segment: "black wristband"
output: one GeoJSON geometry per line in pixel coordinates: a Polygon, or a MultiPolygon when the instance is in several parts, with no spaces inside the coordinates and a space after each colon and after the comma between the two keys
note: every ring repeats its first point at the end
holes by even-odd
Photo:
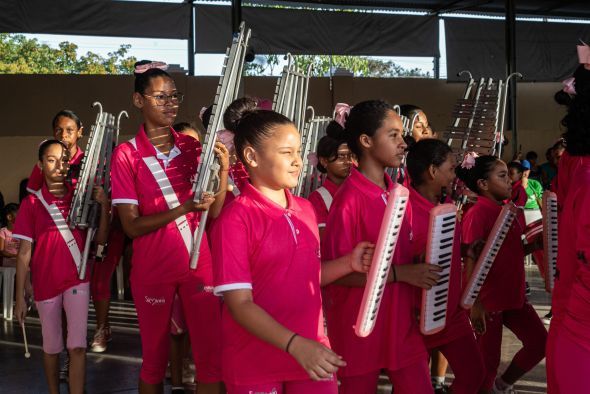
{"type": "Polygon", "coordinates": [[[392,265],[393,277],[393,281],[394,283],[397,282],[397,278],[395,265],[392,265]]]}
{"type": "Polygon", "coordinates": [[[288,354],[289,353],[289,349],[292,342],[298,334],[296,333],[294,333],[290,338],[288,342],[287,343],[285,350],[288,354]]]}

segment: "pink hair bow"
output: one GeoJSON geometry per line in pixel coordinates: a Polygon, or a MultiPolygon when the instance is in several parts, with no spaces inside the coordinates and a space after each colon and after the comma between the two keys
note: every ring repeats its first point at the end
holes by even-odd
{"type": "Polygon", "coordinates": [[[345,127],[346,121],[352,107],[345,103],[337,103],[334,110],[334,120],[338,123],[344,128],[345,127]]]}
{"type": "Polygon", "coordinates": [[[168,66],[165,62],[161,62],[157,61],[155,62],[151,62],[149,63],[136,66],[134,72],[137,74],[145,73],[148,70],[156,68],[161,70],[165,70],[169,67],[168,66]]]}
{"type": "Polygon", "coordinates": [[[225,145],[227,149],[231,152],[234,148],[234,133],[228,130],[223,129],[225,130],[222,130],[217,133],[217,137],[221,143],[225,145]]]}
{"type": "Polygon", "coordinates": [[[473,152],[467,152],[465,155],[463,160],[461,164],[461,167],[465,169],[470,169],[474,167],[476,159],[479,155],[477,153],[473,152]]]}
{"type": "Polygon", "coordinates": [[[199,113],[199,115],[198,115],[200,120],[203,121],[203,116],[206,111],[208,107],[202,107],[199,113]]]}
{"type": "Polygon", "coordinates": [[[313,152],[312,152],[308,154],[307,159],[309,163],[310,164],[315,167],[316,166],[318,165],[319,161],[317,154],[313,152]]]}
{"type": "Polygon", "coordinates": [[[572,77],[562,81],[563,86],[563,91],[571,95],[575,95],[576,94],[575,85],[575,79],[576,78],[572,77]]]}

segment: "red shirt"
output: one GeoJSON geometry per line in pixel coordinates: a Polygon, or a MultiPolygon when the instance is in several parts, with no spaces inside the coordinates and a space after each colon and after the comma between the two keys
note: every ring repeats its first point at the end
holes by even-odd
{"type": "MultiPolygon", "coordinates": [[[[320,283],[319,233],[311,204],[304,199],[292,196],[289,191],[285,191],[288,203],[286,209],[274,203],[249,184],[245,183],[235,201],[224,210],[216,222],[212,235],[213,253],[216,257],[215,272],[215,290],[217,294],[236,289],[251,289],[255,303],[273,317],[280,324],[306,338],[318,341],[329,347],[329,342],[324,333],[320,283]]],[[[247,331],[232,318],[225,305],[222,316],[223,350],[222,356],[224,381],[237,385],[309,379],[308,375],[290,354],[259,339],[247,331]]]]}
{"type": "MultiPolygon", "coordinates": [[[[525,225],[517,215],[499,250],[479,294],[479,298],[488,312],[494,312],[520,308],[524,305],[525,293],[524,250],[521,239],[525,225]]],[[[502,206],[488,198],[480,196],[474,206],[466,213],[462,222],[462,243],[470,244],[477,240],[486,240],[490,234],[496,220],[500,213],[502,206]]]]}
{"type": "MultiPolygon", "coordinates": [[[[324,302],[328,327],[328,334],[334,350],[347,361],[347,366],[338,371],[339,376],[353,376],[367,373],[382,369],[398,370],[426,358],[426,352],[416,317],[415,302],[417,288],[405,283],[388,283],[385,288],[374,330],[367,338],[359,338],[354,332],[353,326],[356,322],[365,287],[348,287],[337,285],[326,286],[324,293],[324,302]]],[[[376,243],[385,209],[389,190],[393,189],[393,181],[384,173],[388,192],[382,189],[353,168],[350,175],[341,186],[333,202],[329,215],[322,246],[322,260],[328,261],[350,253],[359,242],[366,241],[376,243]]],[[[405,215],[393,259],[393,264],[399,265],[412,263],[412,237],[409,216],[405,215]]]]}
{"type": "MultiPolygon", "coordinates": [[[[587,228],[590,218],[590,193],[589,189],[590,181],[590,156],[569,156],[569,173],[568,182],[563,182],[564,178],[560,178],[559,187],[568,187],[568,189],[560,189],[558,196],[561,210],[558,217],[558,252],[557,267],[558,273],[552,295],[552,308],[555,320],[559,323],[563,318],[565,308],[569,299],[576,273],[582,265],[578,255],[582,252],[588,260],[590,256],[589,244],[590,240],[590,233],[587,228]]],[[[558,177],[562,174],[561,166],[558,177]]]]}
{"type": "MultiPolygon", "coordinates": [[[[32,193],[40,189],[44,183],[44,179],[41,171],[37,164],[35,164],[29,177],[26,188],[30,193],[32,193]]],[[[69,166],[79,166],[85,154],[79,146],[75,155],[69,161],[69,166]]],[[[77,181],[77,177],[71,180],[74,187],[77,181]]]]}
{"type": "MultiPolygon", "coordinates": [[[[317,189],[309,195],[308,199],[311,203],[314,209],[319,227],[325,227],[326,225],[329,210],[324,199],[317,189]]],[[[339,188],[339,186],[326,177],[326,178],[322,186],[327,190],[333,199],[335,195],[339,188]]]]}
{"type": "MultiPolygon", "coordinates": [[[[41,301],[55,297],[72,287],[88,281],[89,274],[84,281],[79,280],[77,268],[70,251],[56,225],[43,204],[36,195],[30,194],[23,200],[18,213],[13,234],[14,238],[30,241],[34,244],[34,248],[31,259],[31,269],[35,301],[41,301]]],[[[50,193],[44,181],[41,189],[45,201],[50,205],[55,203],[66,220],[69,213],[74,189],[70,188],[64,197],[58,198],[50,193]]],[[[76,228],[72,232],[82,255],[87,232],[76,228]]]]}
{"type": "Polygon", "coordinates": [[[522,185],[522,181],[520,180],[519,180],[512,185],[512,194],[510,199],[517,207],[521,208],[525,206],[527,200],[527,196],[526,191],[522,185]]]}
{"type": "MultiPolygon", "coordinates": [[[[435,348],[460,338],[473,332],[466,313],[460,306],[460,298],[462,294],[461,233],[461,225],[457,220],[455,230],[452,257],[447,306],[447,316],[445,328],[436,334],[424,336],[425,345],[429,348],[435,348]]],[[[410,199],[411,207],[409,213],[411,220],[413,236],[413,252],[414,256],[420,256],[425,254],[429,230],[430,210],[436,206],[426,199],[413,188],[410,188],[410,199]]],[[[421,302],[422,291],[418,290],[419,295],[418,298],[421,302]]]]}
{"type": "MultiPolygon", "coordinates": [[[[167,158],[156,150],[147,137],[142,124],[135,138],[137,149],[128,141],[118,146],[113,154],[111,175],[113,205],[124,204],[137,204],[140,216],[147,216],[169,210],[161,190],[143,158],[155,156],[164,170],[176,194],[180,204],[193,197],[192,184],[191,180],[195,175],[201,151],[201,144],[192,137],[180,134],[170,128],[174,142],[174,147],[167,158]]],[[[196,272],[189,269],[189,255],[176,224],[173,220],[165,226],[134,239],[131,276],[131,280],[144,284],[174,283],[193,275],[197,276],[206,288],[212,286],[212,263],[206,233],[200,246],[200,255],[196,272]]],[[[185,215],[193,233],[196,229],[200,215],[194,212],[185,215]]]]}

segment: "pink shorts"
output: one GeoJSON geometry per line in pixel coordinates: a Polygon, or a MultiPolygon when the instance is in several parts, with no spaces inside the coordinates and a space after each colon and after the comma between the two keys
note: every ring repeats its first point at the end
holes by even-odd
{"type": "Polygon", "coordinates": [[[177,293],[173,300],[172,311],[171,321],[170,328],[170,333],[173,335],[179,335],[185,333],[187,329],[182,309],[182,305],[177,293]]]}
{"type": "Polygon", "coordinates": [[[226,384],[227,392],[229,394],[250,394],[254,393],[259,394],[338,394],[338,387],[336,379],[325,381],[317,381],[307,380],[280,382],[276,382],[260,384],[244,385],[238,385],[226,384]]]}
{"type": "Polygon", "coordinates": [[[36,302],[42,327],[43,347],[44,352],[48,354],[59,354],[64,348],[62,333],[62,309],[65,310],[65,314],[67,319],[67,349],[83,348],[85,349],[87,345],[87,327],[89,300],[89,283],[87,282],[70,288],[65,291],[61,294],[53,298],[36,302]]]}

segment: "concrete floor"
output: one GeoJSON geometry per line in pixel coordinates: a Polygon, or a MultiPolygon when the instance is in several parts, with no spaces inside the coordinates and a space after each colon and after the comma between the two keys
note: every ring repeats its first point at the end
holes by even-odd
{"type": "MultiPolygon", "coordinates": [[[[113,340],[105,354],[88,353],[87,364],[87,378],[86,389],[88,394],[117,393],[135,393],[141,361],[141,348],[133,305],[130,301],[114,302],[112,312],[113,340]]],[[[39,319],[32,315],[27,318],[27,333],[31,355],[31,359],[25,359],[20,328],[16,322],[0,320],[0,393],[32,393],[47,393],[42,364],[41,335],[39,319]]],[[[545,362],[543,361],[519,381],[515,387],[518,393],[546,393],[545,362]]],[[[542,317],[549,310],[550,298],[544,291],[542,282],[535,267],[531,267],[526,270],[532,293],[529,299],[542,317]]],[[[502,371],[520,347],[520,343],[511,332],[505,329],[502,351],[502,371]]],[[[380,381],[379,394],[391,393],[391,387],[384,376],[380,381]]],[[[88,338],[91,339],[94,328],[94,317],[91,309],[88,338]]],[[[62,384],[61,392],[67,392],[66,384],[62,384]]],[[[166,385],[166,393],[171,389],[166,385]]],[[[452,379],[451,372],[448,379],[452,379]]]]}

